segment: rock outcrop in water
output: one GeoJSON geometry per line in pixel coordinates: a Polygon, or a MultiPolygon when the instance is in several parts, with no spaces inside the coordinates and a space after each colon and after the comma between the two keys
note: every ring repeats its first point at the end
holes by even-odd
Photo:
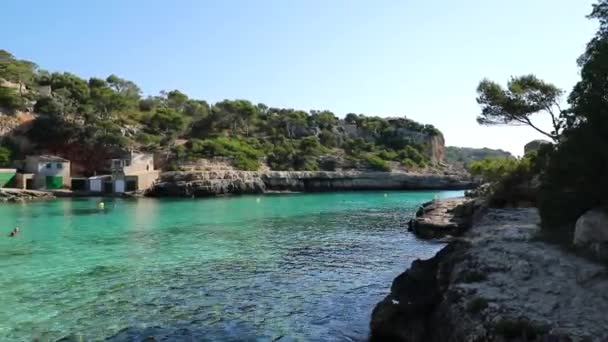
{"type": "Polygon", "coordinates": [[[542,242],[535,238],[539,232],[537,210],[533,208],[487,209],[461,238],[455,239],[431,259],[414,261],[409,269],[394,280],[390,294],[373,310],[371,324],[371,341],[546,341],[608,341],[608,300],[605,295],[608,291],[608,275],[604,267],[563,251],[559,247],[542,242]]]}
{"type": "Polygon", "coordinates": [[[471,225],[475,210],[481,205],[473,199],[463,197],[448,199],[431,201],[423,204],[417,212],[416,217],[409,221],[409,230],[421,238],[427,239],[444,237],[448,235],[453,236],[458,236],[463,234],[471,225]]]}
{"type": "Polygon", "coordinates": [[[150,196],[157,196],[200,197],[227,194],[240,194],[261,193],[269,191],[320,192],[331,191],[370,190],[402,190],[425,189],[465,189],[473,187],[474,183],[465,175],[446,175],[403,173],[397,172],[373,172],[351,171],[336,172],[320,171],[275,171],[261,172],[239,171],[207,171],[205,172],[170,172],[162,174],[160,181],[146,194],[150,196]]]}

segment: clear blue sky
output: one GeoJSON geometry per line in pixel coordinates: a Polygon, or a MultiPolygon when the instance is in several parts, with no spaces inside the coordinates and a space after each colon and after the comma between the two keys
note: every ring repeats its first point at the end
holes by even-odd
{"type": "Polygon", "coordinates": [[[419,1],[415,0],[182,0],[169,1],[149,0],[115,0],[93,1],[72,0],[38,1],[2,0],[1,11],[3,31],[0,46],[20,58],[32,60],[50,71],[70,71],[83,77],[106,76],[113,73],[136,82],[146,94],[155,94],[162,90],[180,89],[191,97],[213,102],[226,98],[243,98],[269,105],[307,109],[330,109],[340,117],[349,112],[383,116],[405,116],[437,126],[445,134],[447,145],[502,148],[520,154],[526,142],[539,136],[527,128],[480,128],[474,120],[480,109],[475,101],[477,83],[485,76],[504,83],[511,75],[533,73],[569,91],[579,77],[575,61],[594,32],[597,24],[586,19],[593,0],[460,0],[419,1]]]}

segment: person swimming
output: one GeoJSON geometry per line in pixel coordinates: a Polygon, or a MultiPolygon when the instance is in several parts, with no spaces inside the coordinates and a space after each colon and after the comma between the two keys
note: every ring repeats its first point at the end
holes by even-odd
{"type": "Polygon", "coordinates": [[[19,232],[19,227],[15,227],[11,233],[10,232],[9,237],[15,237],[19,232]]]}

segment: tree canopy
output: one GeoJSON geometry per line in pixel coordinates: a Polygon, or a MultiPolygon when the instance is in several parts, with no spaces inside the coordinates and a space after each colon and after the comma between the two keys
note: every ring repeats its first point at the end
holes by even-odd
{"type": "Polygon", "coordinates": [[[158,95],[144,96],[137,84],[114,74],[104,77],[92,77],[87,80],[68,72],[48,72],[40,69],[32,62],[17,59],[6,51],[0,49],[0,78],[11,83],[12,87],[0,87],[0,105],[3,109],[31,111],[39,114],[26,136],[42,150],[62,155],[77,163],[84,163],[93,172],[102,165],[103,159],[121,149],[136,149],[148,151],[166,151],[176,163],[203,157],[228,157],[238,168],[257,169],[263,163],[276,170],[315,170],[334,163],[320,163],[328,156],[338,156],[345,167],[386,169],[396,165],[406,168],[426,167],[430,161],[428,138],[441,134],[434,126],[421,124],[405,117],[385,118],[349,113],[344,121],[328,110],[303,110],[273,107],[243,99],[227,99],[214,103],[192,98],[178,89],[162,91],[158,95]],[[186,140],[187,144],[174,148],[175,139],[186,140]],[[345,128],[346,123],[356,127],[345,128]]]}
{"type": "Polygon", "coordinates": [[[477,89],[478,96],[477,101],[482,107],[482,111],[477,120],[480,125],[527,125],[556,142],[563,127],[562,116],[562,111],[559,104],[563,91],[552,84],[539,79],[533,75],[523,75],[525,76],[514,77],[509,80],[506,90],[496,82],[485,79],[480,82],[477,89]],[[549,114],[552,120],[553,131],[547,132],[534,125],[531,116],[543,112],[549,114]]]}

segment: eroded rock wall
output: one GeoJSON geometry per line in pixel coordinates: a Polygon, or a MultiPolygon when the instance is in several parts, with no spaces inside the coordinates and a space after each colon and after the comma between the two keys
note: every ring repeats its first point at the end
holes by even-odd
{"type": "Polygon", "coordinates": [[[403,190],[426,189],[466,189],[474,186],[473,182],[466,176],[453,175],[421,174],[393,172],[372,172],[350,171],[336,172],[316,171],[312,172],[304,171],[276,171],[260,172],[238,171],[211,171],[207,172],[169,172],[162,174],[160,180],[149,192],[148,196],[170,196],[199,197],[226,194],[262,193],[268,191],[321,192],[330,191],[371,190],[403,190]]]}

